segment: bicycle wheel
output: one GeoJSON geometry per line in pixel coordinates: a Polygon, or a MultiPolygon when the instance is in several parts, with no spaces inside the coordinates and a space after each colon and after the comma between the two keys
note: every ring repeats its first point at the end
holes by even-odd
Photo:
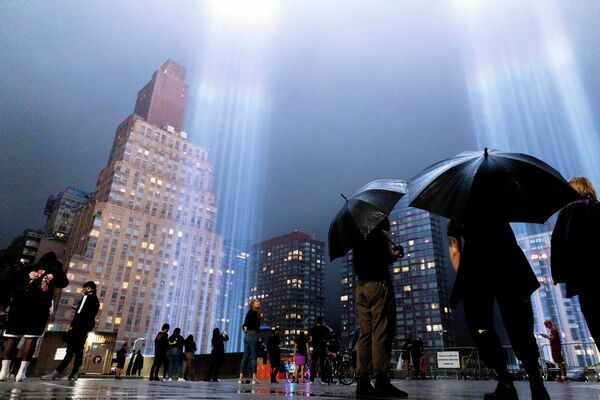
{"type": "Polygon", "coordinates": [[[338,366],[338,375],[340,382],[345,385],[351,385],[355,380],[355,369],[351,362],[347,361],[342,361],[338,366]]]}

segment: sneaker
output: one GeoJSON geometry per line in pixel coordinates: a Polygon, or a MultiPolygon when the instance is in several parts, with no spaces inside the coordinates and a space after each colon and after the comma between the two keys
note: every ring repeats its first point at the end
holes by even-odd
{"type": "Polygon", "coordinates": [[[57,371],[55,370],[50,373],[51,374],[44,375],[39,378],[42,380],[55,380],[60,379],[60,373],[57,371]]]}
{"type": "Polygon", "coordinates": [[[518,395],[515,387],[512,381],[503,382],[499,380],[497,386],[494,392],[490,393],[486,393],[484,396],[484,400],[518,400],[518,395]]]}
{"type": "Polygon", "coordinates": [[[212,379],[212,382],[220,382],[220,380],[215,378],[216,379],[212,379]]]}
{"type": "Polygon", "coordinates": [[[244,383],[243,379],[238,379],[238,384],[243,384],[244,383]]]}
{"type": "Polygon", "coordinates": [[[253,379],[252,384],[258,384],[261,382],[258,380],[254,380],[253,379]]]}
{"type": "Polygon", "coordinates": [[[20,374],[17,374],[15,377],[15,382],[24,382],[27,378],[26,374],[24,373],[20,374]]]}
{"type": "Polygon", "coordinates": [[[172,381],[174,380],[170,377],[170,379],[169,377],[167,381],[172,381]]]}
{"type": "Polygon", "coordinates": [[[183,378],[178,378],[177,381],[187,381],[183,378]]]}

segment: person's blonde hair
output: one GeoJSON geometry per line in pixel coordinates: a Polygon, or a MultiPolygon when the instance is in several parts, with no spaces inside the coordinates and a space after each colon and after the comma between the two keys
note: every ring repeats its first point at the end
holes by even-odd
{"type": "Polygon", "coordinates": [[[248,304],[250,308],[251,310],[253,305],[253,304],[259,301],[257,298],[253,298],[251,299],[250,299],[248,304]]]}
{"type": "Polygon", "coordinates": [[[582,176],[577,176],[573,177],[569,180],[569,184],[583,197],[591,200],[598,203],[596,192],[590,180],[582,176]]]}

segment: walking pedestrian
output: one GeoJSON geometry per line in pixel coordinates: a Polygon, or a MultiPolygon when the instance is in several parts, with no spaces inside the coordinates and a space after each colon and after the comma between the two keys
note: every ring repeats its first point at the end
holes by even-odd
{"type": "Polygon", "coordinates": [[[322,317],[316,317],[316,324],[309,330],[310,343],[312,344],[313,350],[311,357],[311,365],[310,369],[311,373],[310,378],[310,382],[314,384],[314,380],[317,375],[317,365],[319,365],[319,373],[320,379],[324,378],[321,375],[325,369],[325,360],[327,357],[327,341],[332,330],[327,324],[325,324],[322,317]]]}
{"type": "Polygon", "coordinates": [[[37,344],[38,338],[42,337],[52,308],[56,288],[65,288],[69,282],[62,269],[62,265],[53,252],[48,252],[41,257],[38,263],[22,265],[12,275],[13,288],[12,299],[10,304],[6,329],[4,335],[5,339],[0,372],[0,381],[5,381],[9,379],[11,362],[15,359],[19,341],[24,337],[24,343],[21,348],[21,363],[14,380],[19,382],[26,380],[26,373],[37,344]]]}
{"type": "Polygon", "coordinates": [[[304,331],[300,331],[299,335],[297,336],[295,341],[294,348],[293,357],[295,366],[294,373],[294,382],[299,384],[299,376],[302,377],[303,384],[307,382],[306,381],[304,372],[305,370],[305,366],[308,362],[309,349],[308,340],[306,336],[304,331]]]}
{"type": "Polygon", "coordinates": [[[389,269],[389,265],[404,255],[402,246],[393,245],[389,234],[390,226],[389,220],[386,216],[364,240],[355,244],[353,248],[353,257],[354,271],[358,280],[356,290],[356,302],[357,316],[360,326],[360,334],[357,345],[357,382],[356,395],[361,396],[377,395],[384,397],[407,397],[408,394],[392,385],[389,378],[390,362],[392,346],[395,336],[396,310],[396,302],[389,269]],[[375,389],[371,385],[371,375],[375,377],[375,389]]]}
{"type": "Polygon", "coordinates": [[[126,371],[126,376],[130,376],[132,372],[133,367],[136,353],[135,351],[132,351],[128,361],[128,365],[126,371]]]}
{"type": "Polygon", "coordinates": [[[127,351],[127,343],[124,343],[119,351],[117,351],[116,356],[117,361],[116,370],[115,380],[121,380],[122,369],[124,368],[125,364],[126,357],[127,351]]]}
{"type": "Polygon", "coordinates": [[[255,384],[259,383],[257,376],[257,353],[260,324],[260,303],[258,299],[254,298],[249,301],[249,310],[246,315],[242,328],[245,335],[244,340],[244,351],[240,367],[240,373],[238,383],[244,383],[244,373],[249,361],[250,362],[252,374],[252,383],[255,384]]]}
{"type": "Polygon", "coordinates": [[[185,380],[191,380],[195,381],[195,369],[194,365],[195,359],[195,353],[197,349],[196,343],[195,343],[193,335],[189,334],[185,339],[184,344],[185,359],[186,363],[183,375],[185,380]]]}
{"type": "Polygon", "coordinates": [[[600,281],[600,269],[595,257],[595,249],[600,240],[600,205],[593,185],[587,178],[579,176],[570,179],[569,184],[578,192],[582,199],[571,203],[560,211],[551,239],[551,270],[554,283],[565,283],[567,298],[578,296],[581,310],[597,348],[599,348],[600,338],[600,316],[598,312],[600,305],[597,294],[597,286],[600,281]]]}
{"type": "Polygon", "coordinates": [[[175,328],[172,335],[169,338],[169,349],[167,353],[168,360],[169,364],[168,373],[169,381],[175,380],[180,381],[184,381],[182,374],[183,354],[184,340],[180,333],[181,332],[180,328],[175,328]]]}
{"type": "Polygon", "coordinates": [[[278,383],[277,379],[277,375],[279,371],[279,367],[281,362],[280,351],[280,327],[275,327],[267,341],[267,349],[269,357],[270,367],[270,383],[278,383]]]}
{"type": "Polygon", "coordinates": [[[83,290],[84,296],[74,308],[76,312],[71,322],[69,330],[62,336],[67,345],[67,350],[64,358],[57,368],[49,374],[41,377],[42,380],[52,380],[59,379],[64,370],[69,364],[74,357],[73,365],[71,373],[68,377],[69,380],[76,380],[79,376],[79,370],[82,363],[85,344],[88,335],[94,328],[96,321],[96,316],[99,309],[99,301],[96,294],[96,284],[92,281],[88,281],[83,284],[83,290]]]}
{"type": "Polygon", "coordinates": [[[221,332],[218,328],[213,328],[213,334],[211,340],[212,348],[209,367],[203,380],[208,381],[218,382],[218,376],[220,371],[220,367],[224,357],[225,351],[224,342],[229,340],[229,338],[226,331],[221,332]]]}
{"type": "Polygon", "coordinates": [[[559,367],[560,373],[556,380],[563,382],[568,380],[566,370],[566,365],[564,359],[561,340],[560,333],[550,319],[544,321],[544,326],[550,331],[549,334],[541,333],[541,337],[542,336],[550,341],[551,354],[554,361],[559,367]]]}
{"type": "Polygon", "coordinates": [[[463,224],[451,220],[448,226],[449,250],[453,266],[457,272],[456,278],[449,305],[454,308],[462,299],[468,327],[484,364],[495,371],[499,379],[495,391],[484,396],[485,400],[502,399],[519,399],[507,366],[508,359],[495,330],[493,319],[494,302],[497,302],[510,342],[517,357],[522,363],[529,377],[529,382],[533,400],[546,400],[550,398],[544,386],[540,367],[538,363],[539,352],[534,334],[533,312],[530,296],[540,285],[516,239],[508,222],[502,219],[501,215],[490,210],[470,210],[463,224]],[[464,238],[464,246],[460,246],[464,238]]]}
{"type": "Polygon", "coordinates": [[[422,339],[419,337],[412,342],[412,346],[410,352],[410,356],[411,356],[415,379],[426,379],[422,372],[421,368],[421,364],[423,356],[424,347],[422,339]]]}
{"type": "Polygon", "coordinates": [[[166,375],[168,367],[167,360],[168,362],[167,355],[169,345],[168,340],[168,332],[171,326],[166,322],[162,327],[160,332],[156,335],[154,343],[155,345],[155,354],[153,363],[151,367],[149,380],[159,381],[159,377],[158,376],[160,367],[163,366],[163,379],[166,379],[166,375]]]}
{"type": "Polygon", "coordinates": [[[135,357],[133,362],[132,375],[136,375],[141,376],[141,372],[143,368],[144,358],[142,354],[141,355],[141,350],[137,350],[135,353],[135,357]]]}

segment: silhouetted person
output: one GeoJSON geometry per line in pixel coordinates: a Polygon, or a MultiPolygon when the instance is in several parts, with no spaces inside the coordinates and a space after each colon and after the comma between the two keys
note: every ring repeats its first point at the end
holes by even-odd
{"type": "Polygon", "coordinates": [[[159,379],[158,375],[160,367],[163,366],[163,380],[166,376],[167,371],[168,367],[167,364],[168,360],[167,357],[167,353],[169,345],[168,340],[168,332],[170,328],[169,324],[165,323],[162,327],[160,332],[156,335],[154,343],[155,345],[155,355],[153,363],[151,367],[149,380],[153,380],[158,381],[159,379]]]}
{"type": "Polygon", "coordinates": [[[195,343],[193,335],[189,334],[186,338],[184,342],[184,354],[186,363],[183,375],[184,375],[184,379],[189,380],[195,380],[195,365],[194,367],[195,359],[195,353],[197,349],[196,343],[195,343]]]}
{"type": "Polygon", "coordinates": [[[410,379],[410,364],[412,344],[412,338],[408,337],[403,344],[402,349],[401,357],[402,363],[402,369],[405,371],[407,380],[410,379]]]}
{"type": "Polygon", "coordinates": [[[67,344],[67,350],[64,358],[57,368],[51,373],[40,378],[43,380],[53,380],[58,379],[74,357],[72,372],[67,379],[71,380],[76,380],[79,375],[79,370],[82,363],[85,344],[89,332],[93,330],[96,322],[95,318],[99,309],[99,301],[96,295],[96,285],[93,281],[89,281],[83,284],[83,291],[84,295],[75,308],[75,314],[71,322],[69,330],[64,334],[63,338],[67,344]]]}
{"type": "Polygon", "coordinates": [[[270,383],[277,383],[277,375],[279,371],[279,367],[281,362],[280,351],[280,327],[275,327],[267,341],[267,349],[269,357],[270,365],[270,383]]]}
{"type": "Polygon", "coordinates": [[[141,376],[141,372],[143,368],[144,357],[141,353],[141,350],[138,350],[134,353],[135,355],[133,362],[133,367],[131,373],[132,375],[136,375],[141,376]]]}
{"type": "Polygon", "coordinates": [[[563,354],[560,333],[554,325],[551,320],[544,321],[544,326],[549,330],[549,334],[541,333],[542,336],[550,341],[551,354],[554,362],[558,365],[560,370],[560,374],[557,378],[558,381],[564,381],[568,380],[566,371],[566,367],[563,354]]]}
{"type": "Polygon", "coordinates": [[[320,379],[324,379],[321,375],[325,369],[325,360],[327,357],[327,344],[328,338],[331,332],[331,328],[325,324],[322,317],[317,317],[315,326],[312,327],[309,331],[310,342],[314,348],[311,357],[310,378],[310,382],[314,382],[314,380],[317,375],[317,365],[319,365],[319,373],[320,379]]]}
{"type": "Polygon", "coordinates": [[[209,381],[218,382],[218,378],[221,364],[223,360],[225,352],[224,342],[229,340],[229,338],[226,331],[220,332],[219,328],[213,328],[213,334],[211,340],[212,349],[211,354],[209,367],[204,377],[204,381],[209,381]]]}
{"type": "Polygon", "coordinates": [[[390,225],[389,220],[385,217],[363,241],[355,244],[353,248],[353,255],[354,271],[358,280],[356,290],[356,300],[357,318],[360,325],[360,334],[357,344],[357,384],[356,395],[361,396],[377,395],[384,397],[408,397],[408,394],[392,385],[389,378],[391,351],[395,335],[396,313],[396,300],[388,266],[404,254],[401,246],[393,246],[389,233],[390,225]],[[375,379],[375,389],[370,384],[371,374],[375,379]]]}
{"type": "Polygon", "coordinates": [[[497,303],[514,352],[528,373],[533,400],[544,400],[550,398],[544,386],[540,368],[538,363],[539,353],[533,330],[534,326],[533,313],[530,296],[540,285],[528,262],[526,257],[518,245],[509,223],[501,219],[499,214],[489,211],[480,210],[469,214],[464,225],[450,220],[448,227],[448,234],[450,245],[450,254],[457,275],[450,301],[452,307],[463,301],[468,328],[484,363],[495,371],[498,377],[498,383],[495,391],[484,396],[485,400],[500,399],[517,399],[518,395],[507,369],[508,359],[496,332],[493,321],[493,306],[497,303]],[[464,244],[461,249],[461,243],[464,238],[464,244]]]}
{"type": "Polygon", "coordinates": [[[304,384],[306,383],[305,374],[304,376],[305,366],[308,361],[309,350],[308,339],[305,335],[304,331],[300,331],[299,335],[296,337],[294,346],[293,357],[295,366],[294,373],[294,382],[298,384],[301,376],[304,384]]]}
{"type": "Polygon", "coordinates": [[[133,351],[130,356],[128,363],[128,365],[126,371],[126,376],[130,376],[131,375],[134,363],[134,361],[136,353],[137,352],[133,351]]]}
{"type": "Polygon", "coordinates": [[[18,343],[24,336],[24,342],[21,348],[21,364],[14,381],[20,382],[26,380],[26,372],[36,347],[38,338],[42,337],[50,314],[50,310],[55,292],[55,288],[65,288],[69,282],[62,269],[62,265],[53,252],[48,252],[41,257],[38,263],[22,265],[12,275],[13,289],[6,329],[4,334],[5,340],[2,361],[2,366],[0,370],[0,381],[8,381],[11,362],[15,357],[18,343]]]}
{"type": "Polygon", "coordinates": [[[414,375],[415,379],[426,379],[421,370],[421,362],[423,355],[424,348],[422,339],[420,337],[412,341],[412,346],[410,350],[410,356],[412,360],[413,369],[414,371],[414,375]]]}
{"type": "Polygon", "coordinates": [[[168,373],[169,381],[174,379],[179,381],[183,381],[184,379],[182,375],[183,358],[183,354],[184,340],[180,333],[181,332],[180,328],[175,328],[172,335],[169,338],[169,348],[167,354],[169,365],[168,373]]]}
{"type": "Polygon", "coordinates": [[[121,380],[122,369],[124,368],[126,359],[127,349],[127,345],[128,344],[124,343],[119,351],[117,351],[116,356],[116,360],[117,360],[115,380],[121,380]]]}
{"type": "Polygon", "coordinates": [[[245,335],[244,340],[244,351],[240,366],[240,373],[238,383],[244,383],[244,373],[249,361],[251,365],[252,377],[252,384],[259,383],[257,376],[257,355],[260,324],[260,303],[258,299],[254,298],[249,301],[249,310],[246,315],[242,328],[245,335]]]}
{"type": "Polygon", "coordinates": [[[600,207],[595,190],[590,181],[584,177],[575,177],[570,179],[569,183],[581,196],[582,200],[570,203],[560,211],[552,236],[551,245],[551,269],[554,284],[565,283],[567,297],[578,296],[581,309],[588,327],[597,347],[599,347],[600,339],[600,316],[599,312],[600,304],[597,289],[600,279],[600,266],[597,260],[596,250],[600,239],[600,207]]]}

